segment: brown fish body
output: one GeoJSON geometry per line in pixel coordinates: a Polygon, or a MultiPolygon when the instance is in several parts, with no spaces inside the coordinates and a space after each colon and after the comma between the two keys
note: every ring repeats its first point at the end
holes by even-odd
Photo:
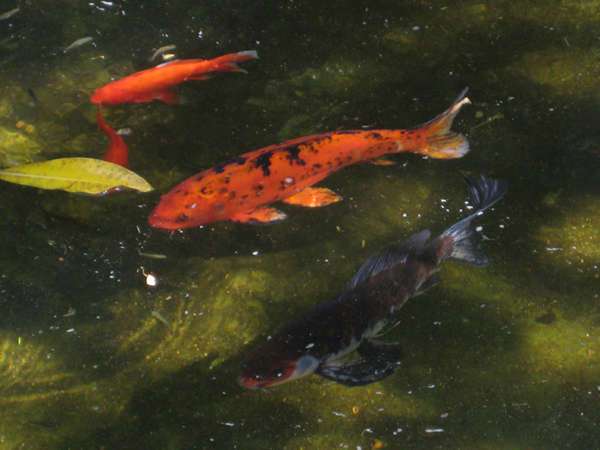
{"type": "Polygon", "coordinates": [[[445,259],[453,259],[481,266],[488,264],[487,256],[480,249],[477,235],[472,222],[480,213],[500,200],[506,191],[506,182],[483,178],[475,182],[467,180],[475,212],[455,224],[435,239],[427,244],[430,234],[426,229],[408,238],[399,246],[391,246],[372,256],[364,263],[343,293],[332,300],[321,304],[286,326],[250,355],[244,363],[238,381],[242,386],[252,389],[274,386],[313,373],[349,386],[366,384],[380,380],[394,372],[395,366],[394,361],[386,361],[385,349],[378,343],[379,350],[370,339],[378,334],[392,319],[394,315],[409,299],[422,293],[439,282],[436,273],[445,259]],[[357,349],[362,360],[346,361],[346,355],[357,349]]]}

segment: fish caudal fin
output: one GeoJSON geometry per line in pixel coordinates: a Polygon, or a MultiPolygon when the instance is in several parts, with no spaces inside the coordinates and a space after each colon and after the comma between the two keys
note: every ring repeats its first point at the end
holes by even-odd
{"type": "MultiPolygon", "coordinates": [[[[235,72],[248,73],[245,69],[239,67],[237,63],[241,63],[250,59],[258,59],[258,55],[256,50],[249,50],[245,51],[241,51],[236,53],[228,54],[212,60],[216,64],[211,71],[230,72],[235,72]]],[[[203,74],[198,74],[201,76],[203,74]]]]}
{"type": "Polygon", "coordinates": [[[462,134],[456,133],[450,130],[452,124],[455,117],[463,106],[472,102],[465,96],[469,88],[465,88],[460,94],[453,104],[444,112],[428,122],[418,127],[419,129],[424,131],[426,138],[425,146],[418,151],[428,157],[444,159],[463,157],[469,150],[469,145],[467,140],[462,134]]]}
{"type": "Polygon", "coordinates": [[[473,225],[473,220],[485,210],[493,205],[501,199],[507,191],[508,187],[506,181],[488,178],[481,176],[479,180],[474,181],[465,177],[465,181],[467,185],[475,212],[457,223],[445,231],[440,237],[430,244],[431,247],[442,246],[447,249],[443,257],[480,266],[484,266],[489,263],[489,259],[485,253],[481,250],[478,236],[473,225]]]}

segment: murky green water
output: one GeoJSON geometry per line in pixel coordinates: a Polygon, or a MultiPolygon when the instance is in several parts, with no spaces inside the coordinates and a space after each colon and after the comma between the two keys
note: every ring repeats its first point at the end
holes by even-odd
{"type": "Polygon", "coordinates": [[[249,74],[227,74],[182,86],[185,105],[152,103],[105,108],[105,119],[115,128],[132,128],[128,141],[131,168],[155,185],[153,194],[123,193],[95,199],[1,183],[0,208],[0,442],[3,448],[484,448],[595,448],[600,440],[600,269],[600,128],[600,42],[598,1],[323,2],[25,1],[3,4],[1,13],[18,5],[22,11],[0,24],[0,165],[5,166],[66,156],[102,157],[108,142],[96,127],[90,92],[109,81],[139,70],[156,47],[176,43],[179,58],[209,57],[256,48],[261,59],[243,64],[249,74]],[[403,344],[405,358],[396,373],[380,383],[349,389],[313,375],[266,392],[245,391],[234,381],[245,355],[286,322],[341,291],[369,254],[426,227],[438,234],[465,214],[458,212],[466,198],[461,174],[506,178],[511,188],[506,198],[480,220],[492,264],[483,270],[449,262],[442,271],[443,283],[410,302],[397,314],[401,324],[385,337],[403,344]],[[266,228],[227,223],[173,233],[150,229],[145,220],[160,195],[184,178],[231,157],[290,138],[337,129],[408,127],[426,121],[445,109],[465,85],[474,104],[460,113],[454,128],[468,134],[472,151],[462,160],[437,161],[406,154],[395,157],[397,166],[357,165],[339,171],[320,184],[344,195],[344,202],[312,210],[283,206],[290,219],[266,228]],[[95,41],[65,54],[61,49],[85,35],[95,41]],[[141,269],[158,276],[158,287],[147,287],[141,269]],[[166,254],[164,261],[141,256],[139,252],[166,254]],[[172,331],[155,317],[157,312],[170,324],[172,331]]]}

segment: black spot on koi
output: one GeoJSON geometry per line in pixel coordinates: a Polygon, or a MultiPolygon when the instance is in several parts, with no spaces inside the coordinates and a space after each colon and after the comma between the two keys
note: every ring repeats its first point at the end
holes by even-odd
{"type": "Polygon", "coordinates": [[[372,138],[378,140],[384,139],[383,138],[383,137],[380,133],[376,132],[371,132],[367,134],[367,138],[372,138]]]}
{"type": "Polygon", "coordinates": [[[364,133],[360,130],[341,130],[343,131],[338,131],[334,134],[343,135],[352,135],[364,133]]]}
{"type": "Polygon", "coordinates": [[[213,169],[215,173],[220,173],[224,172],[225,167],[234,164],[242,165],[246,162],[246,158],[242,157],[237,157],[232,159],[231,159],[214,166],[213,169]]]}
{"type": "Polygon", "coordinates": [[[257,168],[261,168],[265,177],[270,175],[270,171],[271,159],[273,155],[273,151],[267,151],[259,156],[256,160],[255,163],[255,167],[257,168]]]}
{"type": "Polygon", "coordinates": [[[320,136],[315,138],[307,144],[306,145],[307,150],[308,150],[314,153],[318,153],[320,151],[314,146],[317,145],[321,145],[325,143],[328,143],[332,141],[332,137],[329,135],[323,135],[325,136],[320,136]]]}
{"type": "Polygon", "coordinates": [[[301,166],[305,166],[306,162],[301,158],[299,156],[301,149],[297,146],[290,146],[285,149],[288,153],[287,158],[291,165],[295,164],[301,166]]]}
{"type": "Polygon", "coordinates": [[[176,221],[180,223],[185,222],[187,222],[189,220],[189,216],[186,216],[188,215],[181,213],[176,219],[176,221]]]}
{"type": "Polygon", "coordinates": [[[205,186],[200,189],[200,193],[205,196],[209,196],[213,194],[214,191],[209,186],[205,186]]]}

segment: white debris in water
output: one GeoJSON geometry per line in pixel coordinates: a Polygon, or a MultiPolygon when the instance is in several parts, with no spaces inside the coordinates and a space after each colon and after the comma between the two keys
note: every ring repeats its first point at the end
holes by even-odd
{"type": "Polygon", "coordinates": [[[427,433],[437,433],[444,432],[444,429],[440,428],[426,428],[425,431],[427,433]]]}
{"type": "Polygon", "coordinates": [[[146,274],[146,284],[151,287],[155,287],[157,284],[157,278],[152,274],[146,274]]]}
{"type": "Polygon", "coordinates": [[[256,250],[252,252],[253,257],[254,256],[257,256],[259,253],[260,252],[256,250]]]}

